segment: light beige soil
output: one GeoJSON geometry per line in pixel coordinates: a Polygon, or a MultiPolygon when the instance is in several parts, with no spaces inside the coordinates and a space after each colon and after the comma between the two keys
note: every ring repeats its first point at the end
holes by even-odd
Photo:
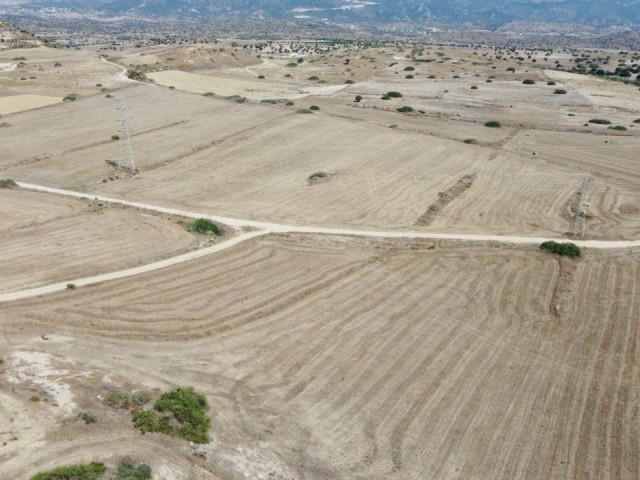
{"type": "Polygon", "coordinates": [[[61,102],[63,98],[37,95],[19,94],[21,95],[15,95],[4,97],[0,97],[0,115],[4,115],[17,112],[52,105],[61,102]]]}
{"type": "Polygon", "coordinates": [[[55,370],[68,370],[54,379],[72,390],[74,411],[67,415],[48,401],[29,402],[31,382],[23,381],[4,389],[15,409],[32,411],[8,446],[19,455],[1,457],[6,479],[55,465],[53,458],[75,460],[129,453],[145,458],[155,469],[174,468],[188,478],[357,478],[380,479],[432,478],[557,479],[600,478],[635,479],[639,473],[636,411],[639,394],[637,344],[640,265],[637,253],[603,254],[581,260],[571,280],[572,295],[559,318],[549,311],[560,269],[554,257],[531,250],[446,245],[429,242],[362,242],[341,238],[288,236],[248,241],[224,253],[141,277],[13,305],[0,311],[4,334],[13,340],[3,345],[4,383],[15,374],[17,352],[42,352],[55,370]],[[128,423],[128,415],[102,406],[97,395],[123,384],[150,389],[193,384],[206,394],[212,406],[212,445],[199,447],[157,435],[140,436],[128,423]],[[72,416],[83,409],[97,413],[99,422],[88,427],[72,416]],[[193,451],[206,452],[205,470],[194,474],[193,451]],[[45,449],[32,438],[47,439],[45,449]]]}
{"type": "Polygon", "coordinates": [[[6,190],[2,189],[0,197],[7,200],[0,203],[0,211],[3,217],[2,225],[12,227],[0,230],[0,262],[3,266],[0,282],[0,292],[4,293],[95,274],[117,270],[185,252],[198,246],[199,241],[174,219],[167,219],[131,209],[104,206],[90,201],[61,201],[59,197],[14,189],[6,190]],[[30,212],[39,212],[38,218],[30,212]]]}

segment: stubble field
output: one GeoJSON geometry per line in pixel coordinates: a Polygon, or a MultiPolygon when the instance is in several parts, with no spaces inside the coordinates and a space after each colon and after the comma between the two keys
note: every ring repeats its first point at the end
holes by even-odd
{"type": "MultiPolygon", "coordinates": [[[[308,47],[301,63],[296,53],[227,42],[214,46],[124,48],[102,61],[91,51],[37,49],[1,52],[0,63],[15,66],[0,73],[0,100],[19,94],[65,95],[76,86],[77,100],[5,115],[0,120],[0,177],[195,212],[309,227],[505,236],[504,242],[408,240],[310,234],[263,234],[207,256],[145,273],[0,305],[0,478],[21,479],[64,464],[99,461],[114,465],[126,454],[153,467],[153,479],[400,479],[635,479],[640,477],[640,348],[640,252],[635,248],[584,251],[581,260],[560,259],[533,246],[509,244],[507,236],[565,239],[575,224],[584,177],[590,174],[585,239],[639,240],[640,224],[639,109],[630,101],[637,87],[556,72],[496,55],[491,49],[429,47],[308,47]],[[176,386],[192,386],[205,395],[211,407],[210,444],[198,445],[157,433],[142,434],[132,426],[131,412],[106,405],[109,392],[148,392],[152,399],[176,386]],[[213,98],[184,84],[136,83],[123,76],[127,68],[140,68],[159,78],[179,69],[225,85],[213,98]],[[116,170],[121,96],[126,98],[139,172],[133,176],[116,170]],[[265,105],[247,95],[255,83],[265,89],[255,99],[274,98],[290,89],[309,92],[300,97],[265,105]],[[30,68],[45,72],[31,83],[18,79],[30,68]],[[500,121],[502,128],[485,128],[487,120],[500,121]],[[600,117],[611,124],[589,123],[600,117]]],[[[186,232],[182,218],[11,187],[0,191],[0,293],[141,265],[199,248],[214,240],[186,232]]],[[[553,57],[567,61],[571,56],[558,51],[553,57]]]]}

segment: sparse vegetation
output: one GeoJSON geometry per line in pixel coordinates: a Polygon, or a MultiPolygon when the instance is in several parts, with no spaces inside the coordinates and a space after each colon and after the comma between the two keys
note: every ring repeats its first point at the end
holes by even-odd
{"type": "Polygon", "coordinates": [[[363,97],[360,95],[356,95],[354,99],[354,103],[355,102],[357,103],[362,101],[363,97]]]}
{"type": "Polygon", "coordinates": [[[313,111],[317,111],[320,110],[320,107],[315,105],[313,105],[309,107],[309,110],[313,111]]]}
{"type": "Polygon", "coordinates": [[[500,122],[495,120],[491,120],[484,123],[484,126],[490,128],[501,128],[502,126],[500,122]]]}
{"type": "Polygon", "coordinates": [[[65,466],[57,468],[53,470],[39,473],[30,478],[32,480],[97,480],[106,472],[107,468],[103,463],[95,462],[88,464],[82,464],[65,466]]]}
{"type": "Polygon", "coordinates": [[[400,98],[404,96],[399,92],[395,91],[390,91],[386,93],[386,97],[387,96],[391,98],[400,98]]]}
{"type": "Polygon", "coordinates": [[[76,289],[76,285],[72,283],[68,283],[66,286],[67,291],[68,290],[72,290],[76,289]]]}
{"type": "Polygon", "coordinates": [[[562,256],[566,256],[570,258],[576,258],[581,256],[581,249],[576,245],[570,242],[560,243],[553,241],[547,241],[540,244],[540,249],[547,251],[554,254],[562,256]]]}
{"type": "Polygon", "coordinates": [[[218,225],[210,220],[204,218],[200,218],[191,222],[187,225],[187,229],[199,233],[211,233],[219,236],[224,234],[224,230],[218,225]]]}
{"type": "Polygon", "coordinates": [[[523,84],[528,85],[534,85],[536,82],[534,80],[530,79],[526,79],[522,81],[523,84]]]}
{"type": "Polygon", "coordinates": [[[468,138],[464,140],[463,143],[468,144],[476,144],[477,142],[477,140],[473,138],[468,138]]]}
{"type": "Polygon", "coordinates": [[[555,86],[556,84],[556,82],[554,81],[548,81],[547,84],[549,86],[555,86]]]}
{"type": "Polygon", "coordinates": [[[115,134],[111,136],[111,140],[118,141],[116,140],[120,140],[120,136],[116,134],[115,134]]]}
{"type": "Polygon", "coordinates": [[[126,456],[119,464],[113,476],[113,480],[147,480],[152,478],[151,473],[151,469],[149,465],[143,463],[137,464],[131,459],[126,456]]]}
{"type": "Polygon", "coordinates": [[[564,89],[555,89],[554,92],[554,94],[565,94],[568,92],[564,89]]]}
{"type": "Polygon", "coordinates": [[[63,99],[63,101],[68,102],[72,102],[77,100],[78,95],[74,93],[73,93],[66,95],[63,99]]]}
{"type": "Polygon", "coordinates": [[[134,426],[143,432],[158,432],[177,437],[197,443],[209,443],[209,437],[208,432],[210,424],[210,420],[206,413],[209,408],[206,398],[202,395],[195,392],[193,388],[177,388],[162,395],[154,404],[154,410],[141,410],[133,412],[133,418],[134,426]]]}
{"type": "Polygon", "coordinates": [[[415,67],[411,66],[408,66],[403,69],[405,71],[415,71],[415,67]]]}
{"type": "Polygon", "coordinates": [[[10,179],[0,179],[0,188],[12,188],[17,186],[17,184],[14,180],[10,179]]]}
{"type": "Polygon", "coordinates": [[[413,112],[414,110],[412,107],[408,106],[403,106],[396,109],[396,110],[401,113],[406,113],[413,112]]]}
{"type": "Polygon", "coordinates": [[[88,412],[82,412],[78,414],[78,418],[82,420],[87,424],[91,424],[96,423],[97,419],[94,415],[88,412]]]}
{"type": "Polygon", "coordinates": [[[618,131],[626,131],[628,130],[627,127],[621,125],[618,125],[614,126],[609,126],[608,129],[618,131]]]}

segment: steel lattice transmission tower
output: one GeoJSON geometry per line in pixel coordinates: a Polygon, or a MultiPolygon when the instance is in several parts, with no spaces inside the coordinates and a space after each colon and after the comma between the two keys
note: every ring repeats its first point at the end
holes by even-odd
{"type": "Polygon", "coordinates": [[[592,182],[591,176],[588,172],[583,179],[578,208],[576,213],[573,233],[575,237],[584,237],[585,233],[585,222],[588,212],[589,203],[587,201],[587,194],[592,182]]]}
{"type": "Polygon", "coordinates": [[[121,100],[120,115],[120,120],[121,124],[120,131],[120,157],[118,163],[118,170],[126,169],[133,173],[137,172],[137,165],[131,141],[126,102],[124,95],[121,100]]]}

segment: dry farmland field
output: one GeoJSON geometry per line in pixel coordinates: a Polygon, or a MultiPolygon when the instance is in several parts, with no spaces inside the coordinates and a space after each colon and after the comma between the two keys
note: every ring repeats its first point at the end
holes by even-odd
{"type": "Polygon", "coordinates": [[[567,62],[570,52],[529,53],[540,65],[483,48],[307,42],[284,44],[223,40],[214,45],[124,46],[105,55],[96,45],[77,50],[40,48],[0,50],[0,182],[0,232],[0,479],[19,480],[65,465],[103,461],[112,470],[126,456],[149,465],[155,480],[327,480],[538,480],[634,480],[640,477],[640,120],[638,86],[552,70],[546,60],[567,62]],[[154,402],[177,387],[193,387],[209,404],[205,440],[171,437],[186,416],[155,417],[154,402]],[[126,101],[137,172],[119,169],[122,97],[126,101]],[[540,239],[575,242],[583,246],[581,258],[569,259],[540,250],[540,239]],[[223,224],[225,236],[192,232],[186,223],[200,216],[223,224]],[[159,418],[165,433],[151,429],[141,415],[159,418]]]}

